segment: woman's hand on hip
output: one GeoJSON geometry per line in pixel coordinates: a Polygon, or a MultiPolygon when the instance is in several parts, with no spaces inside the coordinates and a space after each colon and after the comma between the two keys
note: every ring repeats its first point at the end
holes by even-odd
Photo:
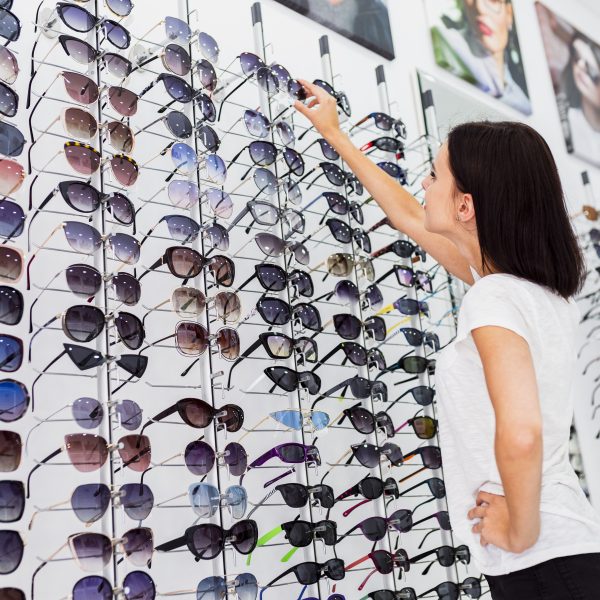
{"type": "Polygon", "coordinates": [[[337,109],[337,102],[335,98],[322,88],[300,78],[299,81],[308,92],[309,98],[306,104],[299,101],[294,101],[294,107],[309,120],[312,124],[325,139],[330,141],[333,136],[340,131],[337,109]]]}
{"type": "Polygon", "coordinates": [[[534,531],[536,527],[532,527],[532,532],[513,532],[510,525],[510,518],[508,506],[505,496],[479,491],[476,500],[476,505],[467,512],[468,519],[480,519],[472,528],[472,532],[480,534],[480,543],[484,548],[490,544],[507,551],[515,553],[520,553],[533,545],[537,539],[538,532],[534,531]]]}

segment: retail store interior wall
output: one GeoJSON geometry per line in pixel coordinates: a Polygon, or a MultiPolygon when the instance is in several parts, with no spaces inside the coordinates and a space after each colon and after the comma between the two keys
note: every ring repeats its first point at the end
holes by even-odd
{"type": "MultiPolygon", "coordinates": [[[[424,4],[418,1],[394,0],[388,3],[397,58],[390,63],[273,1],[264,0],[262,7],[268,62],[275,59],[297,77],[312,78],[323,76],[318,40],[323,33],[329,36],[335,87],[348,93],[355,118],[380,108],[374,69],[384,63],[393,114],[404,119],[411,140],[424,131],[415,89],[415,70],[419,68],[474,94],[434,66],[424,4]]],[[[211,374],[231,367],[216,354],[192,375],[196,384],[182,383],[179,374],[190,363],[171,347],[151,349],[148,370],[142,382],[127,384],[114,400],[132,399],[144,407],[144,421],[181,397],[194,396],[214,401],[216,407],[228,402],[242,405],[246,413],[246,427],[251,427],[286,396],[251,395],[209,390],[211,374]]],[[[529,122],[547,138],[559,165],[572,213],[583,204],[580,170],[588,170],[595,189],[600,190],[600,173],[566,154],[554,101],[532,0],[514,1],[533,110],[529,122]]],[[[49,557],[70,535],[85,529],[69,512],[39,513],[31,531],[24,531],[33,511],[65,500],[78,483],[97,481],[98,475],[77,473],[71,466],[47,466],[38,469],[32,479],[32,502],[27,505],[26,519],[15,526],[27,540],[26,561],[10,578],[10,583],[28,591],[38,557],[49,557]]],[[[151,571],[160,592],[194,587],[202,576],[251,570],[262,584],[289,565],[279,558],[289,547],[258,548],[248,568],[244,557],[231,551],[215,561],[195,563],[190,553],[155,556],[151,571]]],[[[221,47],[220,67],[227,65],[242,51],[256,51],[248,0],[224,0],[208,9],[205,3],[180,1],[168,3],[169,15],[183,18],[191,11],[191,26],[213,34],[221,47]]],[[[64,360],[56,369],[65,375],[45,376],[36,384],[36,414],[27,414],[19,428],[24,440],[37,419],[44,418],[81,396],[107,397],[107,385],[114,391],[123,381],[89,378],[64,360]]],[[[597,453],[589,413],[590,388],[582,378],[577,386],[578,429],[593,502],[600,503],[600,474],[592,457],[597,453]]],[[[24,110],[36,4],[15,1],[15,12],[24,24],[23,36],[14,47],[22,70],[15,86],[23,102],[15,121],[25,133],[28,113],[24,110]]],[[[57,421],[34,428],[28,439],[26,458],[16,478],[24,479],[29,468],[60,445],[61,435],[75,431],[74,423],[57,421]]],[[[130,195],[136,206],[145,205],[138,215],[138,240],[164,215],[174,211],[167,206],[144,204],[160,187],[164,175],[147,169],[130,195]]],[[[49,563],[36,578],[37,598],[64,598],[81,574],[70,561],[49,563]]],[[[148,429],[155,464],[184,449],[185,444],[198,437],[198,431],[171,424],[156,424],[148,429]]],[[[437,566],[424,578],[414,567],[404,583],[379,574],[372,578],[367,589],[396,588],[411,584],[421,593],[446,578],[460,580],[473,571],[460,566],[458,571],[437,566]]],[[[37,374],[61,349],[65,338],[60,331],[44,331],[34,340],[32,364],[25,364],[15,376],[30,388],[37,374]]],[[[181,467],[158,467],[146,476],[158,503],[185,491],[189,483],[199,480],[181,467]]],[[[153,528],[155,544],[180,536],[192,521],[191,509],[156,509],[144,524],[153,528]]],[[[46,285],[53,275],[78,259],[58,252],[40,251],[32,265],[34,288],[46,285]]],[[[164,18],[167,6],[156,2],[138,3],[126,25],[138,37],[164,18]]],[[[31,232],[34,247],[41,244],[61,220],[72,218],[57,197],[51,210],[37,217],[31,232]]],[[[34,323],[39,326],[77,301],[72,296],[47,291],[34,309],[34,323]]],[[[150,308],[167,298],[175,283],[166,276],[152,273],[144,278],[142,304],[150,308]]],[[[139,139],[132,153],[138,163],[170,169],[168,156],[147,163],[166,143],[161,137],[149,136],[139,139]]],[[[146,321],[150,342],[171,333],[180,317],[166,313],[151,314],[146,321]]],[[[261,534],[298,513],[284,506],[258,510],[255,515],[261,534]]],[[[277,433],[272,437],[249,434],[243,442],[253,460],[273,443],[303,439],[277,433]]],[[[159,228],[143,247],[141,264],[148,267],[172,243],[159,228]]],[[[39,169],[62,146],[62,139],[47,135],[33,147],[32,162],[39,169]]],[[[246,389],[261,372],[267,361],[249,361],[236,369],[236,387],[246,389]]],[[[353,429],[345,439],[342,431],[321,434],[335,441],[322,447],[323,459],[332,463],[339,458],[338,443],[358,441],[353,429]]],[[[337,493],[361,478],[364,469],[341,468],[328,478],[337,493]]],[[[576,12],[570,4],[569,18],[583,31],[599,30],[600,18],[583,7],[576,12]]],[[[34,123],[37,138],[59,112],[60,102],[44,101],[34,123]]],[[[101,521],[104,533],[117,538],[136,524],[117,510],[113,520],[101,521]]],[[[254,503],[263,495],[262,481],[281,472],[266,470],[260,476],[251,471],[244,479],[254,503]]],[[[337,553],[349,563],[370,550],[363,537],[354,538],[361,546],[348,541],[337,553]]],[[[36,207],[57,182],[68,177],[42,176],[33,196],[36,207]]],[[[337,586],[349,598],[358,597],[356,588],[366,572],[351,573],[337,586]]],[[[36,76],[33,90],[40,94],[56,77],[57,68],[48,67],[36,76]]],[[[221,129],[232,126],[243,110],[233,102],[224,106],[221,129]]],[[[317,545],[299,551],[305,560],[327,560],[333,554],[317,545]]],[[[323,367],[324,387],[349,375],[346,368],[323,367]]],[[[136,74],[127,86],[139,93],[155,76],[149,71],[136,74]]],[[[266,331],[263,322],[253,317],[245,328],[242,349],[249,345],[252,331],[266,331]]],[[[239,236],[231,248],[241,256],[262,257],[253,244],[243,249],[239,236]]],[[[418,552],[419,533],[401,539],[410,557],[418,552]]],[[[239,103],[258,107],[255,88],[240,93],[239,103]]],[[[79,70],[55,49],[51,62],[63,68],[79,70]]],[[[522,117],[477,93],[477,100],[506,112],[508,119],[522,117]]],[[[9,332],[29,341],[27,317],[9,332]]],[[[153,114],[165,96],[163,88],[149,92],[153,114]]],[[[221,470],[220,481],[215,471],[208,480],[220,483],[221,491],[235,480],[221,470]]],[[[42,38],[35,53],[41,59],[53,44],[53,40],[42,38]]],[[[422,517],[444,508],[442,501],[419,508],[422,517]]],[[[248,141],[228,139],[228,158],[248,141]]],[[[306,509],[302,517],[314,521],[324,517],[325,511],[306,509]]],[[[120,472],[115,483],[138,481],[138,474],[120,472]]],[[[435,532],[435,545],[454,542],[447,533],[435,532]]],[[[92,224],[110,233],[120,230],[101,222],[97,214],[92,224]]],[[[229,439],[237,441],[242,436],[218,433],[221,450],[229,439]]],[[[333,249],[315,245],[314,256],[324,259],[333,249]]],[[[414,404],[398,414],[398,424],[415,413],[414,404]]],[[[341,411],[342,404],[332,399],[326,404],[331,415],[341,411]]],[[[418,441],[401,437],[402,450],[411,450],[418,441]]],[[[447,296],[434,308],[441,317],[449,305],[447,296]]],[[[252,270],[241,266],[234,289],[252,270]]],[[[135,130],[149,123],[142,110],[135,123],[135,130]]],[[[321,215],[306,213],[307,220],[314,230],[321,215]]],[[[20,204],[27,204],[26,191],[34,174],[19,193],[20,204]]],[[[127,570],[120,564],[114,582],[118,586],[127,570]]],[[[99,270],[114,271],[118,262],[108,261],[108,267],[98,262],[99,270]]],[[[453,335],[449,324],[440,336],[443,344],[453,335]]],[[[555,0],[546,4],[560,14],[563,4],[555,0]]],[[[396,359],[404,349],[392,347],[389,360],[396,359]]],[[[234,523],[224,509],[222,522],[226,527],[234,523]]],[[[251,311],[253,295],[243,306],[243,315],[251,311]]],[[[414,497],[401,508],[413,508],[420,500],[414,497]]],[[[369,225],[376,221],[375,208],[370,208],[369,225]]],[[[105,421],[100,432],[108,438],[110,434],[105,421]]],[[[327,584],[321,584],[321,597],[327,597],[327,584]]],[[[336,312],[323,310],[324,322],[336,312]]],[[[61,97],[60,82],[55,82],[55,95],[61,97]]],[[[52,239],[60,249],[66,247],[63,240],[52,239]]],[[[68,409],[53,417],[58,420],[69,413],[68,409]]],[[[235,202],[235,214],[241,210],[242,201],[235,202]]],[[[98,1],[98,15],[107,9],[98,1]]],[[[322,353],[334,345],[329,339],[322,353]]],[[[131,310],[141,317],[144,309],[131,310]]],[[[267,389],[263,380],[256,389],[267,389]]],[[[310,473],[312,485],[319,479],[310,473]]],[[[378,514],[386,514],[381,502],[378,514]]],[[[127,434],[121,428],[115,437],[127,434]]],[[[207,429],[207,440],[215,441],[207,429]]],[[[315,585],[308,591],[318,595],[315,585]]],[[[389,538],[391,550],[396,538],[389,538]]]]}

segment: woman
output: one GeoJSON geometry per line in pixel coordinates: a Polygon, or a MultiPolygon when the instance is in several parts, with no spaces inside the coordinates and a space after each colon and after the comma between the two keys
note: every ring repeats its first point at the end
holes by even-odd
{"type": "Polygon", "coordinates": [[[475,564],[488,579],[494,600],[591,600],[600,597],[600,519],[583,494],[568,458],[569,431],[572,418],[569,390],[576,356],[575,335],[580,315],[572,296],[581,288],[585,265],[568,218],[557,170],[548,145],[532,128],[520,123],[466,123],[453,129],[435,159],[430,175],[424,181],[425,201],[423,206],[394,180],[360,152],[339,128],[335,99],[312,84],[302,80],[311,97],[305,105],[298,102],[294,105],[338,152],[388,216],[392,226],[408,235],[453,275],[471,285],[462,302],[456,339],[437,357],[436,384],[448,507],[456,536],[469,545],[475,564]]]}
{"type": "Polygon", "coordinates": [[[461,16],[460,21],[454,21],[445,15],[441,17],[441,25],[432,27],[431,32],[436,62],[459,77],[472,83],[485,92],[524,114],[531,114],[531,108],[514,25],[513,7],[511,0],[456,0],[461,16]]]}
{"type": "Polygon", "coordinates": [[[571,138],[572,147],[568,149],[593,164],[600,165],[600,48],[580,34],[576,34],[570,45],[569,61],[563,74],[561,85],[568,106],[567,115],[567,122],[570,134],[567,139],[571,138]]]}

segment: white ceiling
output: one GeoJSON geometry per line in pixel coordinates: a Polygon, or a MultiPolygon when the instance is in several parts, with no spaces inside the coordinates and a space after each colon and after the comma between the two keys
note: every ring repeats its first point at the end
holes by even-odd
{"type": "Polygon", "coordinates": [[[600,2],[597,1],[599,0],[579,0],[580,3],[586,7],[589,11],[594,12],[598,14],[600,14],[600,2]]]}

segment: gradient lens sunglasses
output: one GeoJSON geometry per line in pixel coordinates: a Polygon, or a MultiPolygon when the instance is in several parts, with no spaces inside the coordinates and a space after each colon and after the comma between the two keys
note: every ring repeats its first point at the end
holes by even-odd
{"type": "Polygon", "coordinates": [[[238,600],[256,600],[258,592],[258,584],[255,576],[250,573],[242,573],[235,576],[235,579],[228,581],[222,577],[218,576],[210,576],[201,580],[195,590],[189,590],[190,593],[196,593],[197,598],[204,600],[222,600],[226,598],[228,594],[237,594],[238,600]]]}
{"type": "Polygon", "coordinates": [[[305,585],[312,585],[325,576],[333,580],[340,580],[344,578],[345,574],[344,561],[338,558],[333,558],[323,563],[313,562],[305,562],[294,566],[281,573],[269,582],[263,589],[271,587],[278,581],[288,575],[293,573],[300,584],[305,585]]]}
{"type": "Polygon", "coordinates": [[[151,452],[150,439],[145,435],[131,434],[121,437],[116,444],[108,444],[103,436],[87,433],[76,433],[64,435],[64,446],[57,449],[41,460],[30,471],[27,478],[27,499],[30,495],[30,484],[33,473],[54,458],[65,452],[71,464],[80,472],[90,472],[99,470],[106,462],[110,453],[118,451],[123,467],[127,467],[139,473],[144,471],[150,466],[151,452]]]}
{"type": "Polygon", "coordinates": [[[160,552],[167,552],[185,546],[194,556],[198,560],[212,560],[225,549],[226,543],[230,545],[241,554],[250,554],[256,546],[258,538],[258,529],[255,521],[248,519],[235,523],[229,530],[209,523],[192,526],[186,529],[184,535],[157,546],[156,550],[160,552]]]}
{"type": "Polygon", "coordinates": [[[319,393],[321,386],[321,380],[319,376],[310,371],[297,371],[287,367],[279,366],[268,367],[264,370],[264,374],[275,384],[271,389],[270,394],[277,386],[287,392],[291,392],[303,388],[307,390],[309,394],[314,395],[319,393]]]}
{"type": "Polygon", "coordinates": [[[257,301],[256,310],[264,321],[271,325],[284,325],[288,323],[293,319],[301,324],[302,327],[315,331],[320,331],[322,327],[321,319],[319,311],[311,304],[305,303],[298,303],[293,306],[278,298],[263,296],[257,301]]]}
{"type": "Polygon", "coordinates": [[[328,191],[322,193],[302,208],[306,210],[322,198],[326,198],[328,204],[328,208],[319,222],[319,226],[324,222],[327,215],[330,211],[338,215],[345,215],[350,214],[358,224],[364,224],[364,217],[361,206],[356,202],[350,201],[344,196],[337,192],[332,192],[328,191]]]}
{"type": "MultiPolygon", "coordinates": [[[[327,509],[332,508],[335,503],[333,490],[330,485],[322,484],[314,486],[308,486],[297,483],[279,484],[263,498],[259,503],[255,504],[251,503],[254,507],[248,516],[250,516],[260,507],[264,505],[271,506],[266,504],[267,500],[279,491],[284,502],[283,506],[287,506],[293,508],[302,508],[313,498],[311,503],[314,507],[317,504],[327,509]]],[[[273,506],[282,506],[280,503],[273,506]]]]}
{"type": "Polygon", "coordinates": [[[255,265],[255,272],[237,288],[237,292],[243,290],[248,284],[256,278],[262,287],[267,291],[284,291],[289,284],[299,296],[311,297],[314,293],[314,285],[311,277],[309,273],[298,269],[286,270],[280,266],[267,263],[255,265]]]}
{"type": "Polygon", "coordinates": [[[387,114],[382,112],[373,112],[360,120],[350,128],[351,132],[355,127],[359,127],[371,119],[372,119],[377,128],[384,131],[390,131],[393,129],[397,136],[402,138],[406,138],[406,125],[399,119],[395,119],[387,114]]]}
{"type": "Polygon", "coordinates": [[[337,539],[338,543],[347,536],[351,536],[356,530],[360,530],[363,536],[370,541],[375,542],[382,540],[386,535],[390,528],[403,533],[410,531],[413,527],[412,514],[410,510],[401,509],[395,511],[388,517],[370,517],[358,523],[337,539]]]}
{"type": "Polygon", "coordinates": [[[346,340],[354,340],[358,338],[364,330],[365,337],[374,339],[376,341],[385,341],[387,329],[383,318],[375,316],[369,317],[363,322],[354,315],[350,314],[334,314],[333,319],[334,329],[339,336],[346,340]]]}
{"type": "Polygon", "coordinates": [[[404,457],[400,448],[395,444],[387,442],[382,447],[365,442],[351,445],[351,455],[347,462],[348,465],[355,458],[364,466],[370,468],[374,468],[380,464],[381,457],[385,457],[393,466],[400,466],[404,461],[404,457]]]}
{"type": "Polygon", "coordinates": [[[362,366],[375,367],[380,370],[386,370],[386,362],[383,354],[378,348],[371,348],[367,350],[364,346],[355,342],[341,342],[323,357],[312,370],[313,372],[328,361],[333,356],[339,351],[342,350],[345,356],[341,364],[345,365],[347,361],[351,362],[354,366],[362,366]]]}
{"type": "Polygon", "coordinates": [[[189,502],[196,515],[202,518],[209,518],[215,515],[221,506],[226,506],[233,519],[242,519],[247,509],[247,492],[242,486],[236,485],[228,486],[222,494],[216,486],[206,483],[192,483],[188,489],[188,496],[189,502]]]}
{"type": "Polygon", "coordinates": [[[341,416],[336,425],[341,426],[344,421],[348,418],[353,428],[360,433],[365,434],[373,433],[377,429],[381,430],[389,437],[393,437],[397,431],[394,427],[393,421],[388,413],[384,411],[380,411],[374,414],[370,411],[359,404],[357,404],[349,408],[343,410],[341,416]]]}
{"type": "Polygon", "coordinates": [[[122,507],[126,515],[133,520],[142,521],[148,517],[154,505],[154,497],[152,491],[146,484],[134,483],[126,483],[117,488],[112,488],[103,483],[88,483],[79,485],[74,489],[69,498],[45,508],[36,508],[31,518],[28,529],[31,531],[35,517],[41,513],[59,511],[72,511],[80,522],[89,526],[102,518],[111,505],[117,508],[122,507]],[[67,504],[69,508],[61,508],[67,504]]]}
{"type": "MultiPolygon", "coordinates": [[[[25,170],[20,164],[15,161],[4,159],[0,159],[0,194],[6,197],[12,196],[19,190],[25,178],[25,170]]],[[[2,151],[9,148],[2,148],[2,141],[6,139],[3,134],[7,131],[0,122],[0,154],[7,154],[2,151]]]]}
{"type": "Polygon", "coordinates": [[[71,596],[71,600],[111,600],[117,594],[122,595],[124,600],[154,600],[156,597],[156,588],[153,580],[148,574],[142,571],[137,570],[128,573],[123,579],[121,587],[113,588],[112,584],[104,577],[96,575],[91,575],[79,579],[73,587],[71,596]]]}

